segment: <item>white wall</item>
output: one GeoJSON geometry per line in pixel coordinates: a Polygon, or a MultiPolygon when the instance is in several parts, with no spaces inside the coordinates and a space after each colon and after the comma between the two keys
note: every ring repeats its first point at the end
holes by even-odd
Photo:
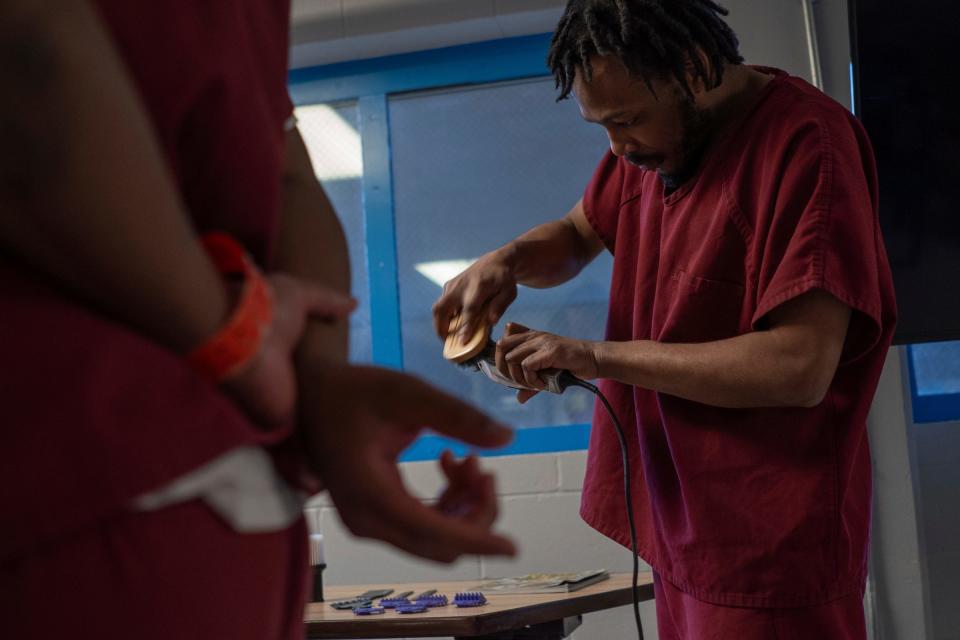
{"type": "Polygon", "coordinates": [[[868,593],[873,606],[870,612],[875,640],[925,640],[932,637],[929,631],[923,528],[918,516],[921,511],[921,501],[917,489],[914,438],[915,432],[909,420],[909,400],[903,349],[893,348],[889,352],[868,421],[869,434],[873,463],[874,501],[871,542],[870,575],[868,593]]]}
{"type": "MultiPolygon", "coordinates": [[[[469,558],[448,567],[418,560],[393,550],[381,543],[355,540],[343,527],[326,497],[321,495],[308,505],[309,512],[319,511],[321,527],[325,537],[325,553],[329,565],[324,575],[326,584],[376,583],[381,582],[466,580],[549,571],[572,571],[603,567],[616,572],[629,572],[632,568],[630,552],[596,532],[583,523],[578,514],[586,452],[483,458],[483,467],[494,472],[498,479],[498,492],[501,497],[501,514],[498,527],[512,536],[520,546],[520,555],[512,561],[469,558]]],[[[585,615],[583,625],[571,637],[585,639],[631,637],[634,622],[631,607],[627,606],[605,612],[585,615]]],[[[405,482],[414,494],[426,500],[436,497],[441,489],[441,478],[433,462],[418,462],[401,465],[405,482]]],[[[655,622],[652,602],[641,608],[646,639],[655,640],[655,622]]]]}
{"type": "Polygon", "coordinates": [[[922,508],[921,524],[925,540],[926,562],[929,591],[929,612],[932,619],[932,640],[960,640],[960,422],[912,425],[915,442],[916,466],[919,478],[919,491],[922,508]]]}

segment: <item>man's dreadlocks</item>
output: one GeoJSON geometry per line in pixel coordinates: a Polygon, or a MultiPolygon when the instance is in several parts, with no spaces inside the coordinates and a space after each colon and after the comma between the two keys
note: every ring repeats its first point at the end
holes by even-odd
{"type": "Polygon", "coordinates": [[[581,69],[587,81],[592,78],[591,56],[616,54],[634,77],[641,77],[652,91],[651,78],[665,78],[672,75],[688,95],[693,95],[687,80],[687,63],[692,64],[694,77],[702,78],[707,88],[714,88],[721,83],[725,64],[738,64],[744,61],[739,53],[737,37],[721,16],[726,16],[729,11],[710,0],[569,0],[552,39],[548,61],[560,93],[558,101],[570,95],[576,72],[581,69]],[[710,65],[709,72],[702,61],[698,51],[705,53],[710,65]]]}

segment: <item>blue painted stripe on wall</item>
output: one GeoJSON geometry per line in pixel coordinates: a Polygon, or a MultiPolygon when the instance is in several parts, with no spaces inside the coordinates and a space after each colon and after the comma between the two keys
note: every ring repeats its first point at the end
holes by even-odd
{"type": "MultiPolygon", "coordinates": [[[[478,455],[486,457],[583,450],[588,448],[590,429],[590,424],[567,425],[517,429],[515,438],[511,444],[501,449],[491,450],[475,450],[478,455]]],[[[472,450],[469,447],[445,437],[434,435],[427,435],[421,437],[402,454],[401,461],[408,462],[437,459],[444,449],[450,449],[459,457],[472,450]]]]}
{"type": "Polygon", "coordinates": [[[395,93],[446,86],[495,82],[505,80],[549,75],[546,59],[552,34],[538,34],[356,61],[292,70],[288,76],[292,98],[297,105],[345,100],[365,96],[395,93]]]}
{"type": "Polygon", "coordinates": [[[373,361],[377,364],[402,370],[403,360],[393,193],[387,97],[383,95],[360,98],[358,102],[358,113],[362,146],[363,163],[362,194],[369,286],[373,361]]]}

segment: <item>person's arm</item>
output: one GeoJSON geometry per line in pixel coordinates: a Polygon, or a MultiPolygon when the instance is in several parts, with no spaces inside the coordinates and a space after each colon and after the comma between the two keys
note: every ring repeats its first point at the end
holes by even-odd
{"type": "MultiPolygon", "coordinates": [[[[427,425],[444,434],[478,446],[499,446],[509,441],[510,431],[493,423],[472,407],[408,375],[384,369],[347,364],[347,320],[342,318],[337,324],[313,322],[299,345],[297,361],[299,440],[308,469],[317,476],[329,492],[345,525],[355,535],[383,540],[416,555],[449,563],[465,553],[511,555],[516,551],[509,540],[492,532],[497,510],[493,476],[480,470],[472,458],[458,464],[446,453],[439,462],[449,484],[435,506],[427,506],[410,494],[399,477],[398,458],[427,425]]],[[[281,230],[276,266],[313,283],[343,291],[350,287],[347,247],[339,220],[317,179],[299,133],[288,133],[281,230]]]]}
{"type": "Polygon", "coordinates": [[[182,354],[215,333],[230,311],[223,283],[199,244],[165,166],[144,109],[102,24],[86,1],[68,0],[42,3],[17,0],[0,5],[0,83],[5,88],[0,115],[0,248],[29,268],[47,275],[101,310],[182,354]]]}
{"type": "Polygon", "coordinates": [[[536,288],[547,288],[557,286],[573,278],[603,250],[602,241],[587,220],[581,199],[563,218],[540,225],[520,236],[501,249],[516,278],[518,284],[536,288]]]}
{"type": "MultiPolygon", "coordinates": [[[[179,354],[186,354],[218,331],[232,310],[225,285],[202,248],[170,176],[144,108],[105,29],[87,2],[80,0],[45,1],[15,0],[0,5],[0,83],[6,90],[0,105],[0,250],[31,272],[41,274],[95,309],[179,354]]],[[[345,316],[353,306],[348,299],[280,274],[272,278],[273,321],[256,356],[222,385],[256,422],[268,426],[287,422],[293,409],[294,393],[291,353],[310,315],[345,316]]]]}
{"type": "MultiPolygon", "coordinates": [[[[851,314],[850,308],[826,292],[816,289],[776,308],[769,314],[770,328],[724,340],[695,344],[673,344],[650,341],[594,342],[571,339],[514,326],[498,345],[498,362],[505,374],[523,383],[540,389],[544,386],[537,376],[537,371],[553,368],[566,369],[581,379],[606,378],[718,407],[735,408],[766,407],[813,407],[822,401],[837,369],[851,314]]],[[[521,391],[519,396],[522,402],[535,394],[531,391],[521,391]]]]}
{"type": "MultiPolygon", "coordinates": [[[[350,266],[346,241],[342,226],[327,196],[315,175],[307,150],[298,131],[294,129],[287,133],[283,181],[281,222],[275,265],[277,269],[341,293],[349,294],[351,283],[350,266]]],[[[309,324],[298,349],[298,368],[303,369],[321,361],[340,363],[347,361],[349,320],[344,318],[332,321],[314,321],[309,324]]]]}
{"type": "Polygon", "coordinates": [[[433,307],[435,329],[440,338],[446,338],[451,318],[462,314],[461,331],[462,335],[471,335],[479,322],[493,326],[516,297],[518,284],[539,288],[553,287],[572,279],[603,250],[603,243],[586,218],[581,199],[563,218],[537,226],[502,247],[482,256],[475,264],[445,285],[443,293],[433,307]]]}

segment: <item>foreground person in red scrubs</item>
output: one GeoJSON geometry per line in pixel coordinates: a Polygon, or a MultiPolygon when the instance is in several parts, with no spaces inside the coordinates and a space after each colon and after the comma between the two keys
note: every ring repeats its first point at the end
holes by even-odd
{"type": "Polygon", "coordinates": [[[433,509],[406,493],[396,466],[397,456],[426,425],[482,447],[505,444],[510,433],[463,403],[401,373],[346,364],[349,273],[343,231],[315,178],[294,121],[286,88],[289,5],[279,0],[138,2],[123,0],[10,0],[0,4],[0,367],[2,458],[0,465],[0,616],[4,638],[300,639],[308,563],[302,510],[304,491],[326,486],[348,528],[433,560],[451,561],[462,554],[512,554],[512,543],[491,531],[496,512],[493,479],[470,461],[441,460],[451,487],[433,509]]]}
{"type": "MultiPolygon", "coordinates": [[[[709,0],[570,0],[554,36],[549,60],[562,96],[574,95],[584,119],[604,127],[611,143],[580,201],[561,219],[540,226],[485,256],[446,286],[434,309],[437,332],[444,337],[451,317],[458,313],[467,336],[478,323],[494,324],[517,294],[517,284],[549,288],[572,278],[604,249],[613,253],[614,264],[605,342],[590,342],[511,325],[497,347],[500,370],[518,382],[542,390],[538,370],[563,368],[584,379],[597,378],[627,431],[639,552],[655,571],[657,615],[660,639],[864,639],[863,608],[871,501],[871,474],[866,419],[891,339],[895,313],[891,276],[878,224],[876,171],[870,144],[860,124],[847,110],[802,80],[775,69],[745,66],[721,8],[709,0]]],[[[599,406],[594,415],[581,515],[593,528],[628,546],[620,450],[610,421],[599,406]]],[[[521,403],[536,391],[520,391],[521,403]]]]}

